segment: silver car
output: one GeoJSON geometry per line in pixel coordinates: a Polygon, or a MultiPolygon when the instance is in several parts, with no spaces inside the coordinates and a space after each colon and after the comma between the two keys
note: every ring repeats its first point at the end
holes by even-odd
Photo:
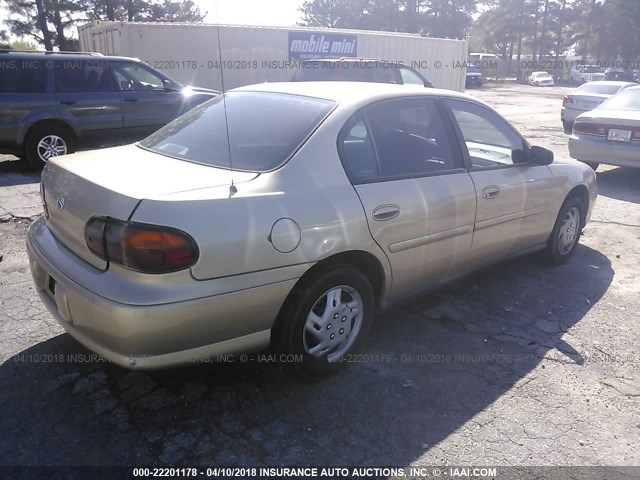
{"type": "Polygon", "coordinates": [[[510,124],[485,104],[456,92],[393,85],[333,82],[302,82],[253,85],[234,90],[199,106],[136,145],[75,154],[51,160],[43,172],[42,187],[45,215],[31,226],[27,242],[34,282],[43,301],[70,335],[105,358],[130,369],[159,368],[272,347],[302,359],[296,368],[318,375],[338,368],[344,356],[362,345],[372,327],[376,312],[411,294],[432,289],[483,266],[511,257],[545,249],[550,259],[559,264],[571,257],[596,200],[595,174],[589,167],[571,160],[554,160],[552,151],[530,146],[510,124]]]}
{"type": "Polygon", "coordinates": [[[633,167],[640,167],[640,86],[635,86],[622,91],[593,110],[578,116],[573,126],[573,132],[569,139],[569,151],[571,157],[586,163],[596,170],[600,163],[618,166],[633,167]]]}
{"type": "Polygon", "coordinates": [[[561,109],[561,119],[566,133],[570,133],[574,122],[577,116],[585,112],[593,109],[620,91],[626,88],[637,86],[637,84],[632,82],[606,81],[594,81],[583,85],[564,97],[561,109]]]}

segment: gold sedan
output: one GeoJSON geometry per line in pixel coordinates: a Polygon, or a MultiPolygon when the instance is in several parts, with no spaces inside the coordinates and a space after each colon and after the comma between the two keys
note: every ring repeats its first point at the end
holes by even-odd
{"type": "Polygon", "coordinates": [[[586,165],[570,160],[554,160],[552,151],[530,145],[512,126],[488,106],[468,96],[449,91],[393,85],[332,82],[258,84],[233,90],[192,110],[138,144],[60,157],[48,162],[41,179],[45,216],[29,228],[28,247],[34,280],[43,301],[65,329],[86,347],[131,370],[159,368],[273,347],[299,356],[298,369],[318,375],[338,368],[344,356],[362,345],[374,323],[375,312],[407,296],[434,288],[490,263],[544,249],[554,263],[563,263],[573,254],[596,201],[595,173],[586,165]]]}

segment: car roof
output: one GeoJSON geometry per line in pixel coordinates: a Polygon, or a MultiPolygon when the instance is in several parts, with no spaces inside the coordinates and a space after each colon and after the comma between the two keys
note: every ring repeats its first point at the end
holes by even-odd
{"type": "Polygon", "coordinates": [[[477,99],[455,91],[425,87],[417,85],[403,85],[383,83],[331,81],[312,81],[308,82],[280,82],[256,84],[236,88],[231,91],[249,91],[291,94],[331,100],[343,105],[366,103],[372,101],[405,96],[417,96],[434,97],[443,96],[470,99],[479,103],[477,99]]]}
{"type": "Polygon", "coordinates": [[[54,60],[58,59],[83,61],[84,60],[89,60],[93,61],[102,60],[116,60],[139,61],[139,59],[130,57],[118,56],[108,56],[95,52],[69,52],[31,51],[4,49],[0,49],[0,60],[4,59],[37,60],[54,60]]]}
{"type": "Polygon", "coordinates": [[[619,81],[609,81],[603,80],[605,81],[595,81],[589,82],[584,84],[577,88],[580,88],[586,85],[595,86],[619,86],[619,87],[631,85],[638,85],[633,82],[619,81]]]}

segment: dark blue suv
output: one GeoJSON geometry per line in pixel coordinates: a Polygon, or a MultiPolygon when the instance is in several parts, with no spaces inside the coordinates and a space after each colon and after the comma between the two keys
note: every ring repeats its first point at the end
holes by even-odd
{"type": "Polygon", "coordinates": [[[70,153],[80,148],[133,141],[143,138],[188,110],[220,93],[213,90],[184,86],[136,59],[88,53],[64,52],[29,52],[10,50],[0,50],[0,153],[13,154],[26,159],[35,166],[42,165],[51,157],[70,153]]]}

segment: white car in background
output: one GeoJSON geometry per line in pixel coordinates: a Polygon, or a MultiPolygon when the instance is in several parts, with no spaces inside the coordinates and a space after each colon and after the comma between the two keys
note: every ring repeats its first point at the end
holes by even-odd
{"type": "Polygon", "coordinates": [[[529,85],[536,86],[554,86],[554,80],[552,76],[548,72],[544,71],[534,72],[529,76],[528,81],[529,85]]]}
{"type": "Polygon", "coordinates": [[[573,127],[573,132],[569,139],[569,148],[570,156],[587,164],[596,170],[600,163],[618,166],[640,167],[640,85],[625,89],[593,110],[582,114],[577,117],[573,127]]]}
{"type": "Polygon", "coordinates": [[[571,83],[583,84],[588,82],[604,80],[605,77],[604,72],[604,68],[593,65],[582,65],[576,68],[572,68],[570,72],[570,79],[571,83]]]}
{"type": "Polygon", "coordinates": [[[571,133],[571,129],[577,116],[593,109],[620,91],[630,87],[637,86],[637,84],[632,82],[610,81],[597,81],[582,85],[572,92],[564,97],[561,109],[561,119],[566,133],[571,133]]]}

